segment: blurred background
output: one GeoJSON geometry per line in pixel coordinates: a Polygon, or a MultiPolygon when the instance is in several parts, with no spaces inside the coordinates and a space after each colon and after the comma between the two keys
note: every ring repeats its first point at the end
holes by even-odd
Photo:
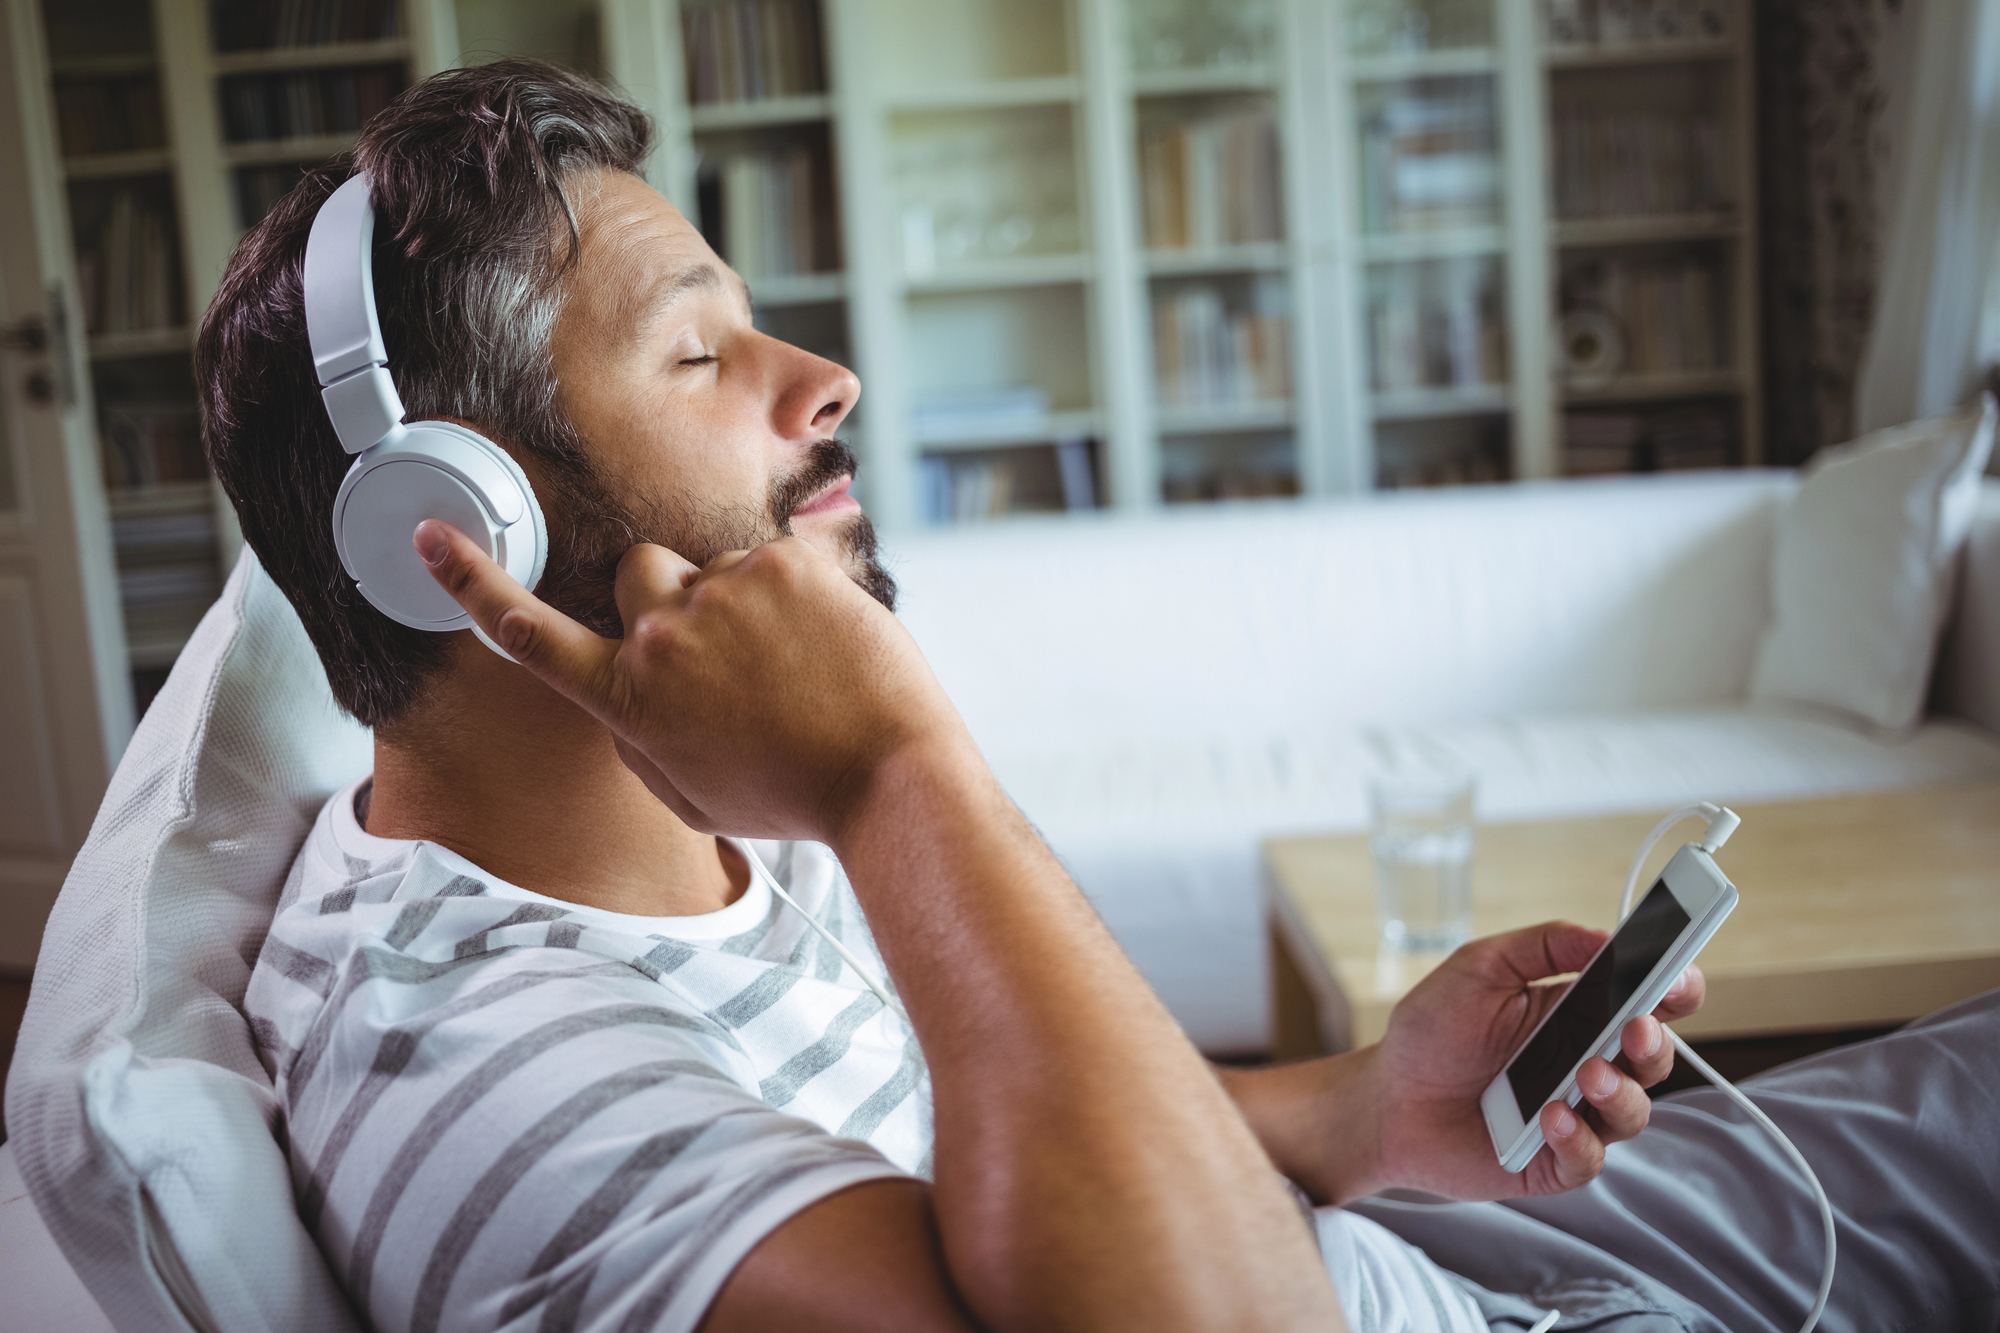
{"type": "Polygon", "coordinates": [[[68,309],[88,337],[75,388],[93,407],[137,704],[143,708],[234,558],[234,525],[205,480],[188,369],[190,333],[237,238],[311,165],[347,147],[361,123],[413,80],[444,67],[513,53],[546,57],[599,77],[648,107],[663,132],[649,174],[751,282],[765,328],[858,370],[867,389],[854,429],[864,499],[884,529],[970,524],[1031,512],[1120,509],[1622,472],[1797,463],[1850,433],[1878,266],[1874,195],[1888,184],[1887,101],[1900,6],[1740,0],[223,0],[14,0],[43,49],[19,54],[47,80],[61,160],[46,206],[66,210],[76,278],[68,309]]]}
{"type": "MultiPolygon", "coordinates": [[[[1549,749],[1521,727],[1452,751],[1481,777],[1482,818],[1644,808],[1709,794],[1784,794],[2000,776],[2000,738],[1857,749],[1845,732],[1763,734],[1751,664],[1772,611],[1773,524],[1800,466],[1825,446],[1970,402],[1999,351],[2000,0],[9,0],[0,118],[0,406],[0,972],[26,976],[46,913],[129,737],[237,558],[241,537],[201,458],[190,337],[236,242],[310,167],[339,153],[395,94],[436,70],[520,54],[596,76],[650,111],[660,132],[647,174],[751,283],[759,325],[859,372],[858,488],[906,582],[908,619],[1002,774],[1200,1041],[1217,1051],[1254,1048],[1266,1027],[1258,839],[1285,829],[1358,825],[1357,773],[1387,751],[1355,729],[1375,724],[1729,705],[1715,736],[1761,736],[1738,769],[1662,766],[1654,732],[1549,749]],[[1165,893],[1197,833],[1214,847],[1214,885],[1165,893]],[[1514,483],[1690,472],[1703,477],[1529,487],[1514,483]],[[1471,503],[1339,501],[1454,489],[1471,503]],[[1590,765],[1616,750],[1616,781],[1590,765]]],[[[1911,689],[1928,681],[1936,626],[1872,633],[1923,647],[1911,689]]]]}

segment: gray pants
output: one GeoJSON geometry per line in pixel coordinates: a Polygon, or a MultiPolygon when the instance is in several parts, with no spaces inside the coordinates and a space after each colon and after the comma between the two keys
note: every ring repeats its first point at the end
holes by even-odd
{"type": "MultiPolygon", "coordinates": [[[[1476,1286],[1482,1310],[1496,1330],[1523,1329],[1551,1307],[1565,1314],[1556,1328],[1621,1333],[1790,1333],[1800,1325],[1817,1290],[1823,1262],[1822,1223],[1807,1186],[1765,1133],[1718,1091],[1703,1087],[1656,1102],[1648,1131],[1609,1150],[1605,1171],[1589,1187],[1554,1198],[1503,1204],[1415,1204],[1372,1199],[1353,1205],[1476,1286]]],[[[1930,1016],[1887,1036],[1799,1061],[1742,1084],[1813,1165],[1837,1212],[1838,1268],[1821,1329],[1829,1333],[2000,1329],[2000,990],[1930,1016]]]]}

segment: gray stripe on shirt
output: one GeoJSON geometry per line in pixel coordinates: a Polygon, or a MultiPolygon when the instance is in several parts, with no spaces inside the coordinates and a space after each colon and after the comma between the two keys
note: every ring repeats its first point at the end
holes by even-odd
{"type": "Polygon", "coordinates": [[[268,937],[264,945],[262,957],[285,976],[325,998],[333,991],[336,978],[336,970],[334,965],[314,955],[300,950],[274,937],[268,937]]]}
{"type": "Polygon", "coordinates": [[[900,1064],[892,1076],[849,1115],[836,1132],[839,1136],[867,1140],[888,1116],[896,1110],[916,1089],[924,1068],[922,1057],[915,1039],[912,1035],[906,1039],[900,1064]]]}
{"type": "Polygon", "coordinates": [[[710,1212],[692,1242],[661,1267],[661,1273],[620,1324],[618,1333],[650,1333],[657,1328],[661,1315],[686,1280],[690,1271],[707,1256],[710,1248],[744,1214],[797,1179],[835,1164],[829,1158],[793,1162],[778,1170],[746,1182],[733,1197],[710,1212]]]}
{"type": "Polygon", "coordinates": [[[444,905],[443,899],[451,897],[474,897],[484,895],[485,887],[481,881],[462,875],[456,875],[434,894],[407,904],[400,913],[385,942],[393,948],[401,949],[420,934],[435,918],[444,905]]]}
{"type": "Polygon", "coordinates": [[[414,1174],[451,1129],[479,1099],[522,1065],[554,1048],[591,1033],[628,1024],[650,1024],[699,1032],[735,1042],[726,1032],[706,1020],[647,1005],[617,1004],[563,1016],[544,1024],[507,1043],[472,1070],[431,1106],[382,1174],[358,1226],[348,1269],[348,1291],[357,1309],[368,1317],[375,1260],[390,1220],[414,1174]]]}
{"type": "Polygon", "coordinates": [[[578,1091],[517,1137],[469,1190],[439,1235],[418,1285],[408,1326],[413,1333],[435,1333],[444,1311],[445,1299],[460,1267],[488,1221],[514,1186],[555,1148],[588,1121],[615,1104],[661,1084],[677,1073],[712,1074],[711,1067],[691,1060],[667,1060],[638,1065],[603,1078],[578,1091]]]}
{"type": "MultiPolygon", "coordinates": [[[[504,1326],[554,1293],[540,1326],[547,1333],[568,1327],[604,1256],[568,1273],[550,1276],[567,1261],[598,1239],[662,1170],[718,1124],[736,1115],[762,1114],[762,1108],[745,1106],[727,1109],[711,1121],[663,1131],[644,1141],[573,1211],[535,1259],[524,1276],[529,1279],[503,1306],[499,1322],[504,1326]]],[[[710,1182],[704,1176],[652,1205],[641,1228],[706,1190],[710,1182]]]]}
{"type": "Polygon", "coordinates": [[[884,1007],[882,1001],[869,991],[860,995],[834,1018],[820,1039],[785,1062],[776,1073],[760,1082],[760,1095],[774,1108],[781,1108],[795,1098],[802,1087],[812,1079],[840,1061],[849,1050],[854,1032],[884,1007]]]}
{"type": "Polygon", "coordinates": [[[315,1228],[333,1177],[365,1117],[407,1065],[422,1038],[443,1023],[554,980],[623,974],[628,970],[617,962],[601,962],[585,966],[517,973],[431,1009],[410,1022],[392,1027],[383,1034],[370,1067],[325,1139],[298,1194],[298,1212],[309,1229],[315,1228]]]}
{"type": "Polygon", "coordinates": [[[749,985],[725,1002],[709,1011],[710,1018],[732,1029],[743,1027],[768,1009],[791,990],[803,977],[802,973],[788,968],[771,967],[749,985]]]}

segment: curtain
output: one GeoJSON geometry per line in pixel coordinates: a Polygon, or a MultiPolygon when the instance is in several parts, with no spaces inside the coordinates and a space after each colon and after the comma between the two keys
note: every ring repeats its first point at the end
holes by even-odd
{"type": "Polygon", "coordinates": [[[1800,465],[1819,448],[1853,437],[1855,391],[1874,309],[1878,247],[1876,179],[1882,165],[1879,126],[1886,99],[1881,68],[1884,43],[1900,22],[1902,0],[1758,0],[1755,7],[1759,244],[1766,460],[1776,465],[1800,465]]]}
{"type": "Polygon", "coordinates": [[[1915,0],[1887,31],[1880,58],[1886,105],[1882,123],[1886,155],[1876,175],[1877,211],[1882,228],[1875,312],[1856,388],[1855,433],[1948,411],[1976,392],[1982,375],[1981,318],[2000,234],[2000,21],[2000,0],[1915,0]]]}

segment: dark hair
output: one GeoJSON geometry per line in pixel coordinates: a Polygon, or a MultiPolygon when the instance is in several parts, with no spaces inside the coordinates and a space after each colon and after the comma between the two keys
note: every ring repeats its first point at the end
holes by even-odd
{"type": "MultiPolygon", "coordinates": [[[[302,299],[302,265],[310,225],[324,199],[356,170],[368,172],[376,215],[374,274],[378,310],[393,376],[410,418],[453,416],[532,456],[554,480],[590,481],[591,467],[560,404],[550,349],[566,271],[577,261],[579,233],[567,183],[593,168],[636,172],[650,147],[652,128],[646,114],[575,75],[543,62],[509,60],[437,74],[401,94],[363,129],[352,152],[307,174],[239,244],[201,326],[194,359],[209,463],[237,509],[246,541],[302,618],[338,702],[366,726],[394,723],[448,659],[449,639],[396,624],[364,601],[340,566],[330,531],[333,500],[349,464],[323,409],[310,357],[302,299]]],[[[552,544],[560,545],[560,514],[551,509],[552,544]]]]}

